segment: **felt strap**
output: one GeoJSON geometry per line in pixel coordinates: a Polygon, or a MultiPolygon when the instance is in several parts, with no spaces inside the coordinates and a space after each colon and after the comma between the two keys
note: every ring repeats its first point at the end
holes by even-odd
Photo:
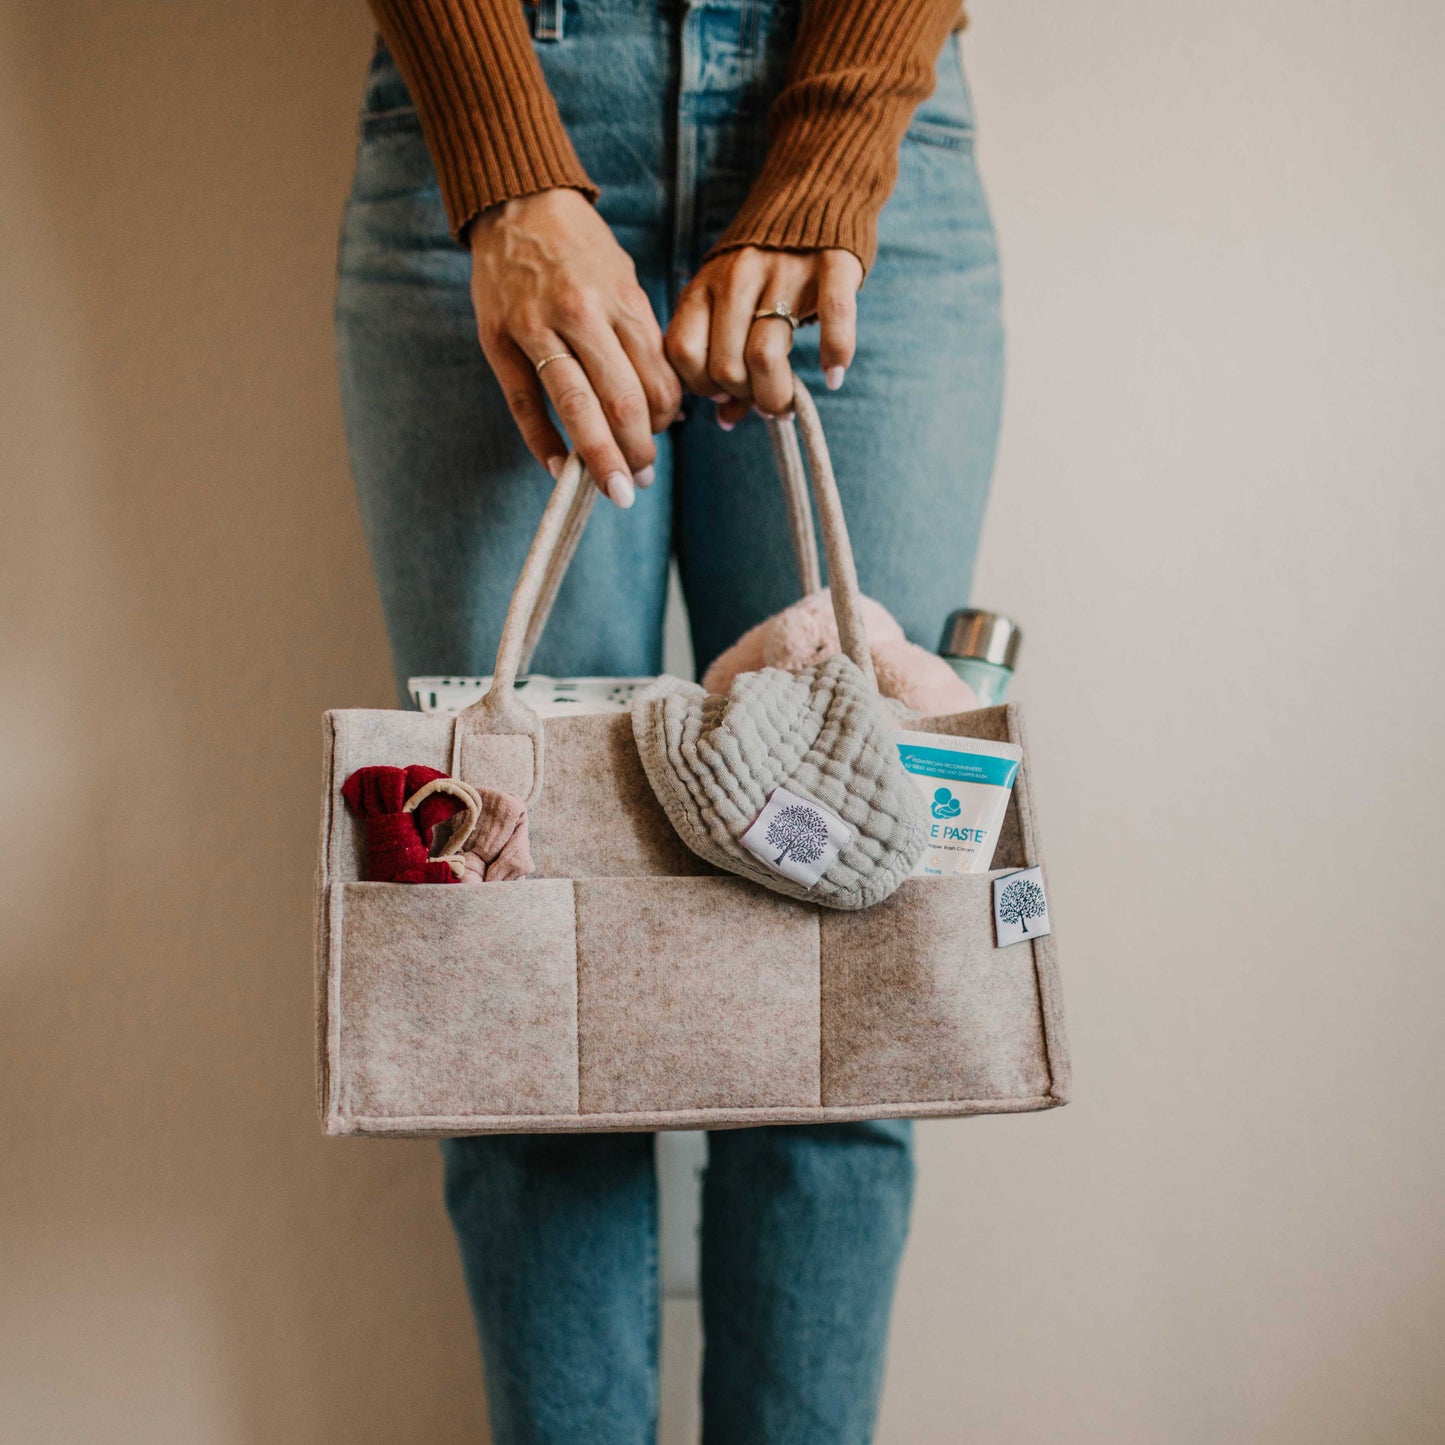
{"type": "Polygon", "coordinates": [[[796,426],[786,420],[774,419],[767,423],[776,465],[783,484],[789,527],[803,595],[807,596],[821,588],[822,584],[812,510],[796,426]]]}
{"type": "Polygon", "coordinates": [[[529,809],[540,799],[544,778],[544,732],[540,717],[515,693],[515,683],[524,653],[530,655],[583,529],[591,504],[581,493],[595,491],[575,450],[568,456],[546,506],[511,599],[502,632],[491,685],[486,694],[462,713],[461,723],[476,731],[529,737],[532,748],[532,786],[524,802],[529,809]]]}
{"type": "MultiPolygon", "coordinates": [[[[533,751],[533,784],[525,803],[531,808],[540,797],[543,783],[543,727],[534,710],[515,692],[515,680],[532,656],[595,501],[595,489],[575,451],[567,458],[545,509],[512,596],[499,645],[491,688],[463,714],[468,726],[482,732],[525,735],[531,739],[533,751]]],[[[775,458],[784,484],[790,530],[804,593],[819,590],[821,578],[801,456],[806,453],[828,567],[831,593],[842,651],[862,672],[870,687],[877,688],[864,626],[855,564],[829,453],[816,407],[803,382],[794,376],[795,420],[769,422],[775,458]]]]}
{"type": "Polygon", "coordinates": [[[557,548],[550,561],[526,632],[518,670],[521,675],[530,671],[533,655],[556,599],[557,593],[574,556],[598,494],[597,488],[589,484],[579,488],[568,512],[557,548]]]}
{"type": "MultiPolygon", "coordinates": [[[[815,403],[803,383],[794,376],[794,408],[808,462],[828,566],[830,590],[842,651],[862,672],[870,687],[876,691],[876,681],[862,616],[861,597],[855,563],[831,459],[815,403]]],[[[821,583],[794,423],[790,420],[772,420],[769,425],[788,503],[795,551],[805,594],[817,590],[821,583]],[[804,520],[793,521],[800,511],[804,520]]]]}

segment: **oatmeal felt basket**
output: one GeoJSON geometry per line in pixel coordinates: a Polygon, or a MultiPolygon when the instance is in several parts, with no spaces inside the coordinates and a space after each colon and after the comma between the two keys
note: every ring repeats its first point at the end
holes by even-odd
{"type": "MultiPolygon", "coordinates": [[[[1028,754],[1016,705],[905,721],[910,729],[1017,743],[1025,749],[990,874],[906,879],[883,901],[850,913],[781,894],[709,863],[685,845],[650,786],[625,712],[539,718],[516,690],[586,522],[596,492],[574,456],[558,479],[510,604],[490,692],[457,716],[355,709],[327,713],[316,929],[318,1074],[321,1114],[328,1133],[398,1136],[718,1127],[1035,1111],[1068,1101],[1069,1069],[1053,937],[996,947],[992,907],[993,877],[1039,863],[1028,754]],[[354,769],[376,765],[436,767],[472,786],[507,790],[527,799],[534,874],[521,880],[466,886],[362,882],[361,836],[340,789],[354,769]]],[[[816,409],[800,384],[796,396],[843,649],[872,682],[855,570],[816,409]]],[[[821,585],[812,518],[794,423],[770,423],[805,592],[821,585]]]]}

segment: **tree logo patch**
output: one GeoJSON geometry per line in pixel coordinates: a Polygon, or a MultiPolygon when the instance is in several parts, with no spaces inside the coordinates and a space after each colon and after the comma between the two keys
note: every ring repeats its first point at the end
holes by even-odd
{"type": "Polygon", "coordinates": [[[835,861],[841,848],[851,841],[854,830],[828,808],[779,786],[771,792],[763,808],[739,841],[771,870],[811,889],[835,861]]]}
{"type": "Polygon", "coordinates": [[[1051,928],[1041,868],[1037,866],[1002,875],[993,880],[993,898],[997,943],[999,947],[1050,934],[1051,928]]]}

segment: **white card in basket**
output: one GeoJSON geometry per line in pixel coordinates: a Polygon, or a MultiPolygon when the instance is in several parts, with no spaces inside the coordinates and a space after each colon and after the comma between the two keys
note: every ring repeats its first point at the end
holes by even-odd
{"type": "MultiPolygon", "coordinates": [[[[654,679],[647,677],[588,677],[560,678],[536,673],[517,678],[515,689],[541,718],[580,714],[628,712],[634,693],[654,679]]],[[[415,703],[422,712],[448,714],[458,712],[479,700],[491,686],[492,676],[417,676],[408,679],[408,688],[415,703]]]]}

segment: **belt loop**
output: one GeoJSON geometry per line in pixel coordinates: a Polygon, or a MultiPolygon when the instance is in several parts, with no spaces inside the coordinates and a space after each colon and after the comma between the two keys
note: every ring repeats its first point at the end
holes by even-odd
{"type": "Polygon", "coordinates": [[[563,0],[535,0],[533,36],[537,41],[560,41],[564,36],[564,11],[563,0]]]}

